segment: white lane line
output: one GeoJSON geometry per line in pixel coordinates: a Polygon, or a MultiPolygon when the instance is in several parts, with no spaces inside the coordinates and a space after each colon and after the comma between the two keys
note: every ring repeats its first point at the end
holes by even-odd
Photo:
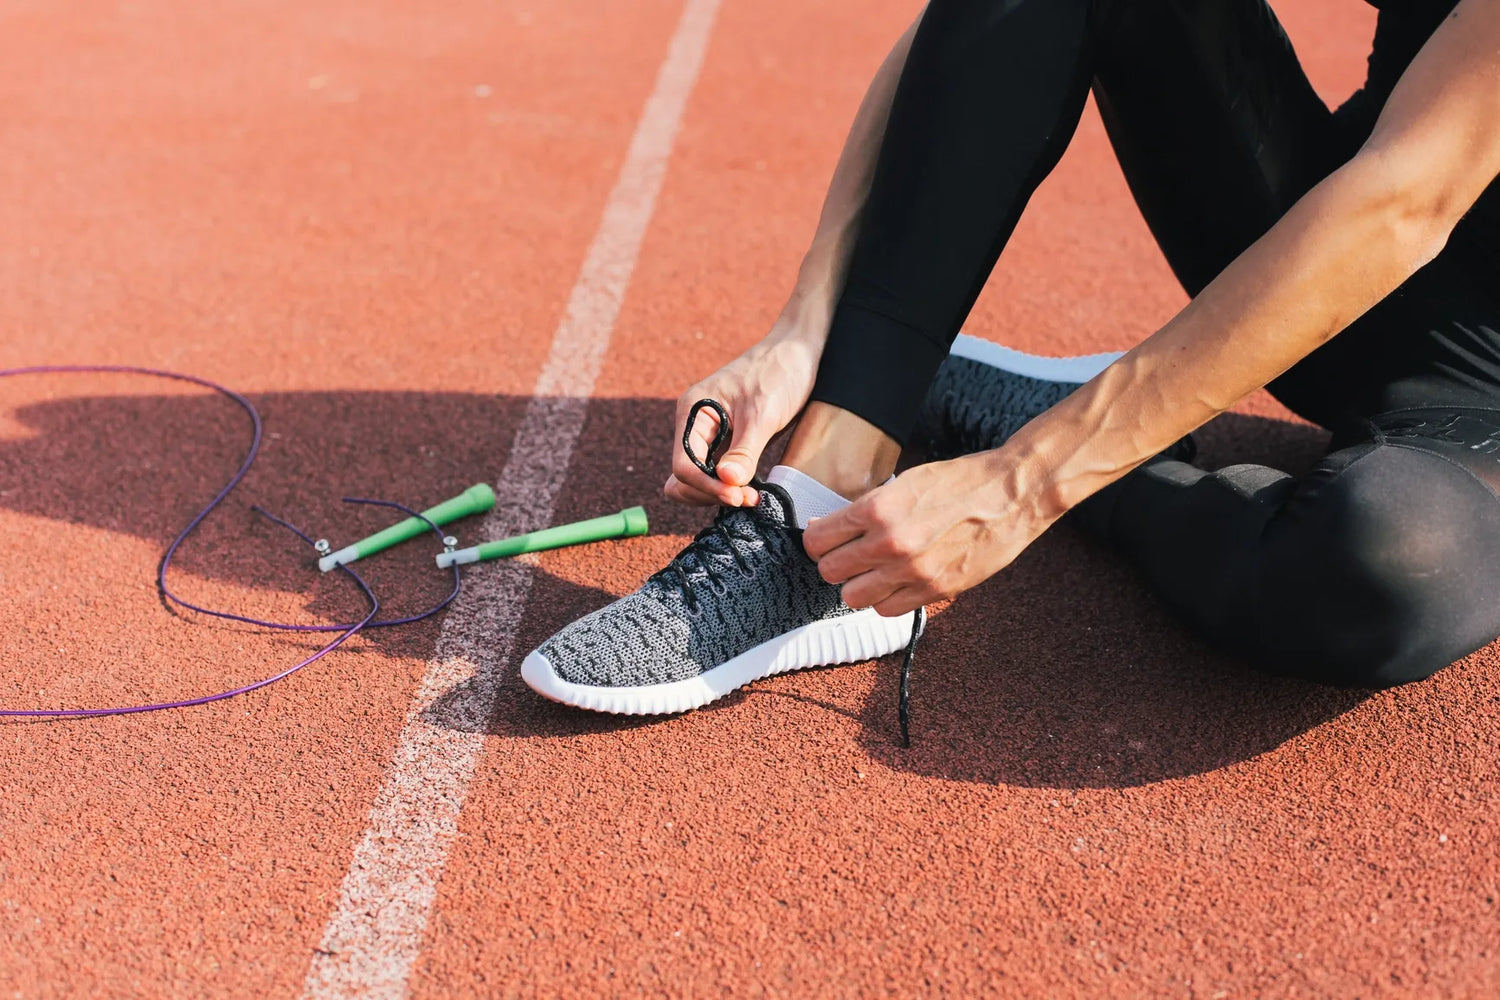
{"type": "MultiPolygon", "coordinates": [[[[450,609],[401,733],[397,747],[303,986],[308,999],[407,996],[410,971],[423,945],[430,910],[483,743],[482,728],[490,716],[501,671],[510,663],[514,636],[533,580],[531,565],[505,560],[470,574],[462,598],[450,609]],[[466,696],[442,705],[442,725],[428,719],[436,699],[462,684],[466,696]]],[[[497,486],[497,504],[481,528],[483,537],[496,537],[544,525],[550,520],[583,424],[587,402],[603,361],[664,176],[686,103],[700,70],[720,0],[688,0],[573,289],[497,486]]]]}

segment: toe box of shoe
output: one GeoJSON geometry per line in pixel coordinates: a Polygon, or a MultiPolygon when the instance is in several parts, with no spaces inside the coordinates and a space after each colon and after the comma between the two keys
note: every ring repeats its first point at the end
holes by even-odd
{"type": "Polygon", "coordinates": [[[636,687],[673,682],[698,675],[705,668],[689,654],[689,625],[680,614],[649,596],[637,592],[622,598],[570,624],[538,648],[558,677],[573,684],[614,687],[636,687]]]}

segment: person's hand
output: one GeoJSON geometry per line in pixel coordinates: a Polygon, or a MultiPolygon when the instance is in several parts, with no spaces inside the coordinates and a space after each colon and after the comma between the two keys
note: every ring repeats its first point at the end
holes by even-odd
{"type": "MultiPolygon", "coordinates": [[[[668,499],[700,505],[750,506],[758,502],[757,492],[747,485],[755,474],[763,450],[774,435],[790,424],[808,400],[816,376],[820,347],[808,338],[773,333],[718,371],[689,388],[677,401],[672,453],[672,472],[663,489],[668,499]],[[694,403],[708,397],[721,403],[729,414],[734,436],[729,447],[719,458],[716,478],[705,475],[684,453],[682,443],[687,414],[694,403]]],[[[706,407],[696,417],[692,438],[694,453],[705,459],[718,426],[718,417],[706,407]]]]}
{"type": "Polygon", "coordinates": [[[804,547],[826,581],[842,585],[843,601],[853,608],[872,607],[883,616],[896,616],[967,590],[1005,567],[1061,515],[1044,511],[1044,504],[1020,484],[1028,478],[1003,449],[915,467],[835,513],[812,521],[804,533],[804,547]]]}

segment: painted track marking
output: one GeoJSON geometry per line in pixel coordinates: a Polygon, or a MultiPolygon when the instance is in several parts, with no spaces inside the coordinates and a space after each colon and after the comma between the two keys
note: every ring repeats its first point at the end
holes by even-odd
{"type": "MultiPolygon", "coordinates": [[[[493,707],[501,670],[511,660],[513,641],[533,579],[533,566],[506,560],[471,575],[461,600],[449,611],[405,722],[386,778],[377,796],[303,986],[308,1000],[350,997],[404,997],[411,971],[422,946],[429,914],[483,743],[482,728],[493,707]],[[461,706],[445,708],[445,725],[428,721],[427,713],[442,694],[464,683],[470,695],[461,706]]],[[[512,534],[550,521],[651,216],[688,98],[697,80],[720,0],[687,0],[590,248],[583,263],[505,465],[496,484],[497,504],[480,529],[484,538],[512,534]]]]}

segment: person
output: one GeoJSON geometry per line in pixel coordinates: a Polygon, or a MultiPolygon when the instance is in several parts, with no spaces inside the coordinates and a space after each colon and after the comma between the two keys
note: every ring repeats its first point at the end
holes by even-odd
{"type": "Polygon", "coordinates": [[[639,591],[567,627],[524,660],[522,676],[545,696],[590,709],[650,713],[688,710],[771,672],[878,657],[915,644],[925,604],[960,593],[998,572],[1065,513],[1121,550],[1190,629],[1270,672],[1370,688],[1419,680],[1500,636],[1500,125],[1500,0],[1381,0],[1365,86],[1334,111],[1319,100],[1266,0],[932,0],[882,64],[856,116],[790,301],[765,339],[681,396],[669,498],[721,507],[714,522],[639,591]],[[956,336],[1029,197],[1068,145],[1091,89],[1133,196],[1191,303],[1124,356],[1043,360],[956,336]],[[1210,472],[1191,465],[1184,437],[1259,387],[1332,434],[1328,454],[1303,477],[1246,464],[1210,472]],[[769,439],[795,423],[781,463],[762,481],[754,473],[769,439]],[[891,476],[907,444],[938,459],[891,476]]]}

